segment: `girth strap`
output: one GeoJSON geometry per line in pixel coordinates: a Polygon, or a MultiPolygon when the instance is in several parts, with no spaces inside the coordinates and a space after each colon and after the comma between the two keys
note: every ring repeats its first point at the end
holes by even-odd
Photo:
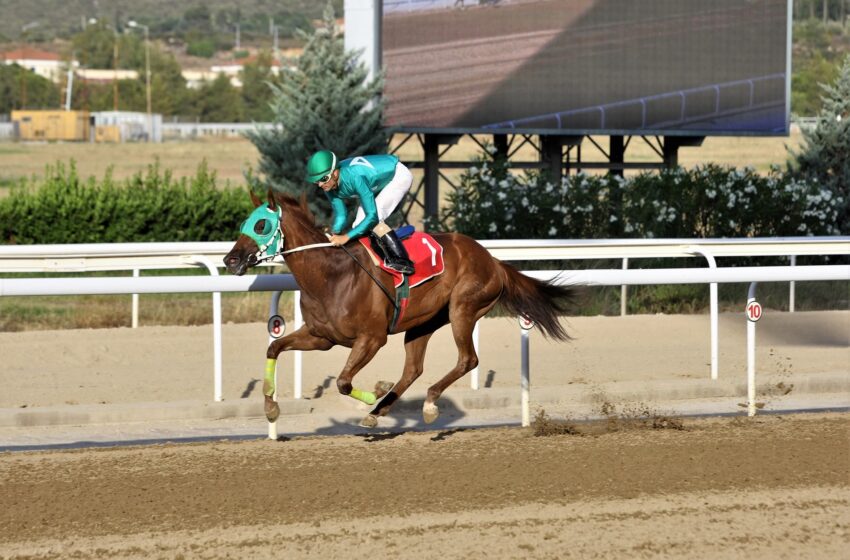
{"type": "Polygon", "coordinates": [[[401,285],[396,289],[395,306],[394,313],[389,332],[390,334],[394,334],[398,325],[401,321],[403,317],[409,302],[409,295],[410,291],[409,286],[409,275],[403,275],[403,280],[401,285]]]}

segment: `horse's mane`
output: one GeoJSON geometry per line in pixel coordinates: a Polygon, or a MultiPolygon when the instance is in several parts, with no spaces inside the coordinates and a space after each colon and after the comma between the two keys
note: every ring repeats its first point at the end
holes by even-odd
{"type": "Polygon", "coordinates": [[[275,191],[273,195],[275,199],[286,211],[290,216],[294,217],[304,226],[308,226],[314,229],[319,229],[314,215],[308,205],[306,193],[303,193],[298,199],[288,194],[275,191]]]}

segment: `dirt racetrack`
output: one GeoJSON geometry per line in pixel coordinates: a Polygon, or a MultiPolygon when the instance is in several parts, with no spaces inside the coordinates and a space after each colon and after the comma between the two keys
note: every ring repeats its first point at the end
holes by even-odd
{"type": "Polygon", "coordinates": [[[850,540],[850,415],[834,414],[686,420],[682,429],[656,429],[641,424],[577,425],[582,434],[536,437],[531,429],[509,428],[237,442],[0,454],[0,558],[489,558],[846,558],[850,540]]]}

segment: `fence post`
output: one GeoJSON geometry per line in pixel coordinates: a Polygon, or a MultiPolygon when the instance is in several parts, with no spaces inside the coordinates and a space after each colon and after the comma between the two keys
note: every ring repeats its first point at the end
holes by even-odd
{"type": "MultiPolygon", "coordinates": [[[[621,305],[620,316],[627,316],[627,305],[628,289],[628,285],[624,284],[621,287],[621,305]]],[[[623,258],[622,263],[622,270],[628,270],[629,262],[629,258],[623,258]]]]}
{"type": "MultiPolygon", "coordinates": [[[[272,295],[269,308],[269,322],[271,318],[278,314],[279,301],[282,293],[281,291],[274,291],[272,295]]],[[[268,422],[268,439],[277,441],[278,437],[277,421],[273,422],[268,422]]],[[[274,379],[275,391],[272,398],[276,403],[278,399],[278,393],[277,389],[278,385],[277,368],[277,361],[275,361],[274,379]]],[[[269,342],[269,346],[276,339],[272,336],[270,331],[269,342]]]]}
{"type": "Polygon", "coordinates": [[[533,328],[534,323],[524,317],[520,316],[519,321],[521,332],[521,425],[527,428],[530,424],[530,413],[529,408],[530,394],[530,361],[529,338],[529,331],[533,328]]]}
{"type": "MultiPolygon", "coordinates": [[[[718,327],[719,321],[718,288],[718,283],[710,283],[710,334],[711,356],[711,380],[718,380],[719,341],[718,327]]],[[[690,251],[694,253],[702,255],[707,261],[710,269],[716,269],[717,267],[715,258],[710,252],[703,248],[698,246],[691,246],[690,251]]]]}
{"type": "MultiPolygon", "coordinates": [[[[293,394],[294,398],[298,399],[302,398],[302,350],[294,350],[294,381],[293,394]]],[[[301,295],[300,290],[293,291],[294,319],[294,330],[298,330],[303,324],[303,320],[300,303],[301,295]]]]}
{"type": "MultiPolygon", "coordinates": [[[[222,379],[222,331],[221,308],[221,292],[213,292],[212,296],[213,300],[213,331],[214,345],[214,399],[217,403],[223,400],[222,379]]],[[[205,266],[209,271],[211,276],[219,276],[218,269],[207,256],[201,255],[193,255],[191,258],[193,262],[205,266]]]]}
{"type": "MultiPolygon", "coordinates": [[[[139,294],[135,293],[132,296],[132,315],[131,324],[133,329],[138,328],[139,318],[139,294]]],[[[140,275],[140,270],[136,267],[133,271],[133,277],[137,279],[140,275]]]]}
{"type": "MultiPolygon", "coordinates": [[[[475,323],[472,335],[473,339],[473,344],[476,354],[479,358],[479,365],[480,363],[479,347],[480,331],[480,320],[475,323]]],[[[479,366],[477,366],[471,371],[470,382],[471,389],[475,390],[479,390],[479,366]]]]}
{"type": "MultiPolygon", "coordinates": [[[[789,312],[795,312],[795,281],[791,280],[789,284],[789,312]]],[[[790,258],[790,266],[796,266],[796,255],[792,255],[790,258]]]]}
{"type": "Polygon", "coordinates": [[[755,397],[755,348],[756,322],[760,319],[761,315],[760,307],[756,302],[755,294],[756,290],[757,282],[752,282],[749,287],[748,292],[748,296],[746,310],[747,322],[747,389],[748,395],[747,400],[748,412],[748,416],[752,417],[756,414],[755,397]]]}

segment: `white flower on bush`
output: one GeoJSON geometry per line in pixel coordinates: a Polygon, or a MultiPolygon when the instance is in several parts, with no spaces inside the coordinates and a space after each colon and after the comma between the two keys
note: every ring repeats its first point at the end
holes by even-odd
{"type": "Polygon", "coordinates": [[[556,227],[553,226],[549,229],[548,234],[549,236],[553,236],[557,234],[558,231],[556,227]]]}
{"type": "Polygon", "coordinates": [[[495,222],[491,222],[488,229],[490,233],[492,233],[496,232],[498,228],[496,223],[495,222]]]}
{"type": "Polygon", "coordinates": [[[612,214],[609,218],[609,222],[612,223],[614,223],[618,221],[618,220],[617,216],[613,215],[612,214]]]}
{"type": "Polygon", "coordinates": [[[631,233],[635,231],[634,228],[634,227],[631,223],[627,222],[624,226],[624,232],[627,233],[631,233]]]}
{"type": "Polygon", "coordinates": [[[499,187],[504,188],[508,188],[509,184],[509,183],[508,179],[504,179],[499,182],[499,187]]]}
{"type": "Polygon", "coordinates": [[[501,191],[500,190],[497,194],[498,199],[502,201],[503,201],[507,198],[507,194],[505,192],[501,191]]]}
{"type": "Polygon", "coordinates": [[[529,203],[529,201],[527,197],[525,196],[523,196],[521,200],[521,204],[523,207],[527,207],[529,203]]]}
{"type": "Polygon", "coordinates": [[[474,175],[478,174],[479,170],[477,166],[474,166],[469,169],[469,173],[472,175],[474,175]]]}

